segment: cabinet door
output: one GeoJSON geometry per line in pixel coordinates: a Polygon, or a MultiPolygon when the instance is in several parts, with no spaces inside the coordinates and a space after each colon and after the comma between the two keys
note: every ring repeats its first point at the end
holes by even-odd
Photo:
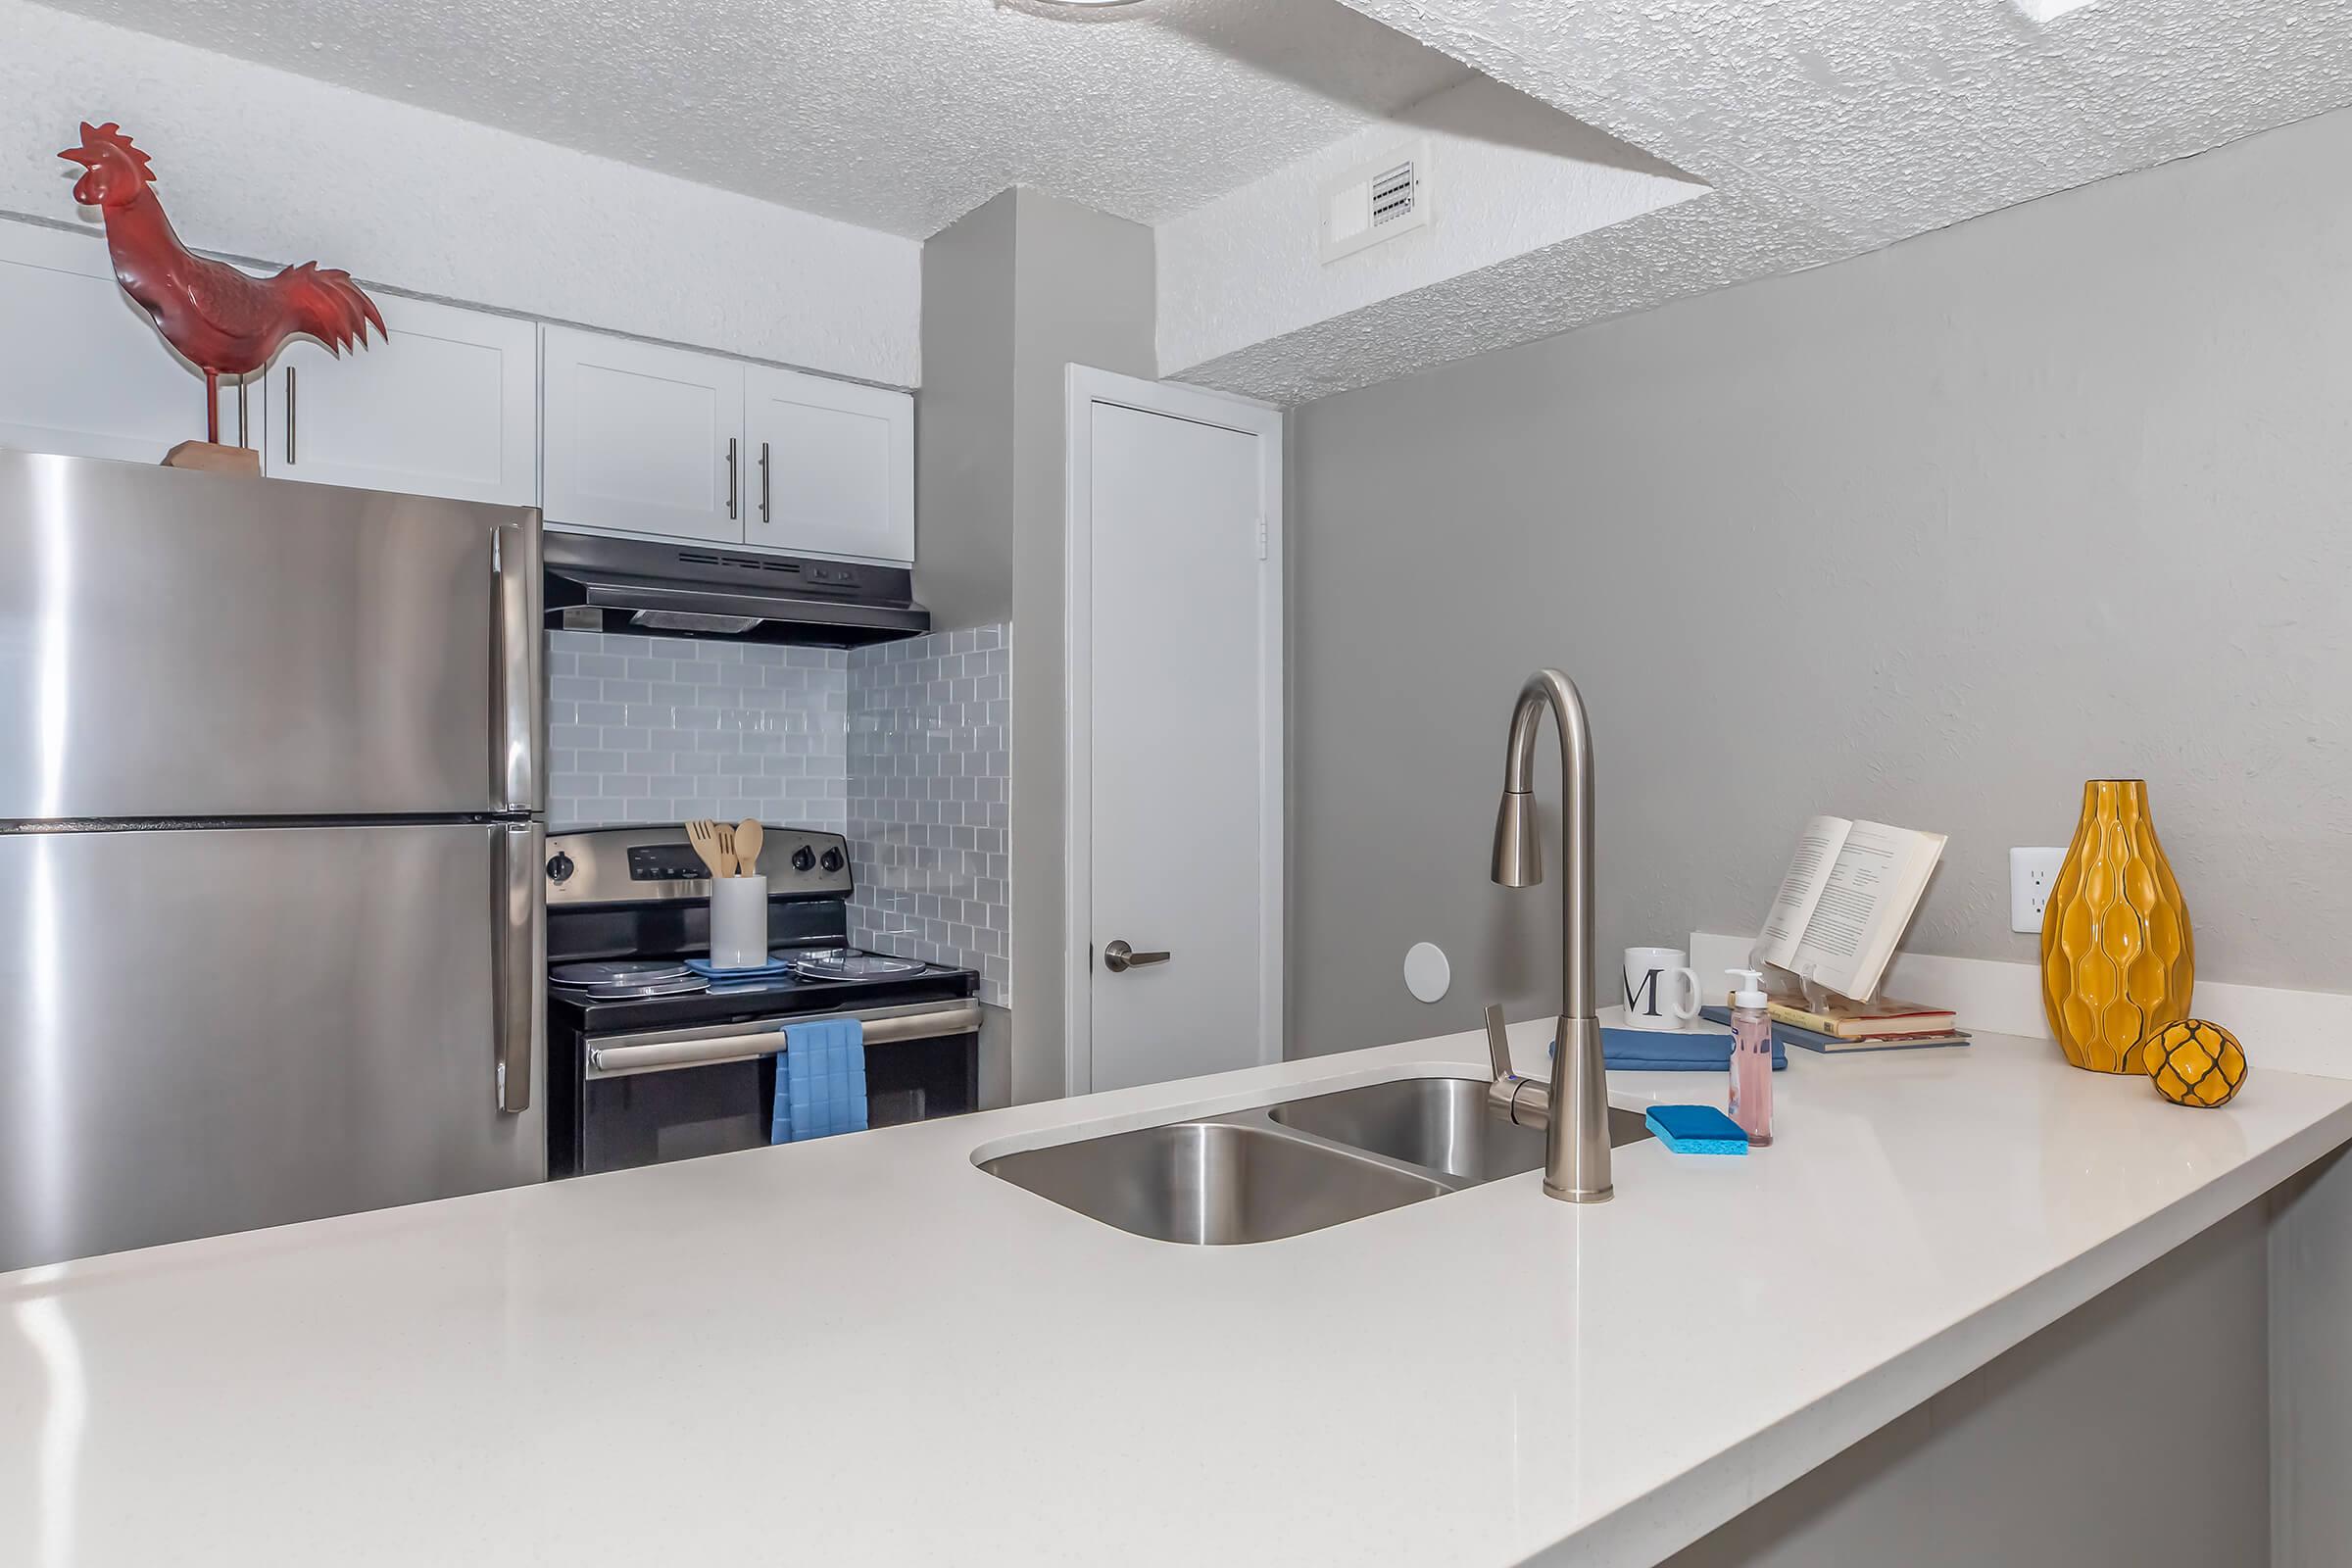
{"type": "Polygon", "coordinates": [[[543,329],[544,439],[544,510],[550,523],[653,535],[737,542],[743,540],[741,444],[744,383],[742,363],[689,351],[551,326],[543,329]]]}
{"type": "Polygon", "coordinates": [[[909,395],[753,365],[746,369],[747,494],[745,543],[787,550],[908,563],[914,560],[912,399],[909,395]]]}
{"type": "Polygon", "coordinates": [[[538,410],[536,322],[377,294],[388,335],[338,358],[309,338],[289,343],[270,368],[261,438],[266,473],[306,481],[498,504],[537,504],[538,410]]]}
{"type": "MultiPolygon", "coordinates": [[[[26,451],[153,463],[178,442],[204,438],[204,384],[201,374],[180,359],[116,282],[103,238],[0,220],[0,445],[26,451]]],[[[229,445],[237,441],[234,387],[222,388],[221,436],[229,445]]]]}

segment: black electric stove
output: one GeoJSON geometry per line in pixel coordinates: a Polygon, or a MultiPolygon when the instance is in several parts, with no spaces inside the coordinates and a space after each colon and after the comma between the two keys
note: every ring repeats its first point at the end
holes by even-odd
{"type": "Polygon", "coordinates": [[[853,889],[846,842],[836,833],[768,827],[759,868],[769,881],[769,949],[776,960],[816,970],[743,978],[704,977],[683,961],[709,954],[709,875],[678,827],[629,827],[550,835],[546,872],[549,983],[548,1057],[550,1171],[560,1178],[760,1146],[769,1141],[777,1062],[791,1023],[855,1015],[865,1035],[869,1123],[878,1126],[969,1111],[977,1096],[978,976],[970,970],[864,955],[848,947],[848,899],[853,889]]]}

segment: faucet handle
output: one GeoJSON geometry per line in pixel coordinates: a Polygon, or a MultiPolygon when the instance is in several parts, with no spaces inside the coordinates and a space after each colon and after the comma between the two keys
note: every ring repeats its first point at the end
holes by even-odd
{"type": "Polygon", "coordinates": [[[1485,1010],[1484,1017],[1494,1081],[1499,1084],[1511,1078],[1514,1071],[1504,1026],[1503,1007],[1498,1004],[1490,1004],[1485,1010]]]}

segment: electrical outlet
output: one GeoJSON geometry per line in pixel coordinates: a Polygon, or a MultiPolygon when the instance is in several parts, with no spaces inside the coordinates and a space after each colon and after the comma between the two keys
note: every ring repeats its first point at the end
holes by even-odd
{"type": "Polygon", "coordinates": [[[2037,848],[2013,848],[2009,851],[2011,920],[2013,932],[2039,934],[2047,903],[2067,852],[2062,846],[2037,848]]]}

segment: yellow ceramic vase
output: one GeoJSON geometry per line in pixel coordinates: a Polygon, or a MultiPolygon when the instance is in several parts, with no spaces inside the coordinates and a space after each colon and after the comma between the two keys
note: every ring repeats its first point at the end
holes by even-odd
{"type": "Polygon", "coordinates": [[[2193,981],[2193,938],[2181,895],[2150,821],[2144,780],[2090,780],[2084,786],[2081,819],[2046,906],[2040,945],[2044,1013],[2068,1060],[2079,1067],[2111,1073],[2145,1072],[2137,1048],[2144,1039],[2187,1016],[2193,981]]]}

